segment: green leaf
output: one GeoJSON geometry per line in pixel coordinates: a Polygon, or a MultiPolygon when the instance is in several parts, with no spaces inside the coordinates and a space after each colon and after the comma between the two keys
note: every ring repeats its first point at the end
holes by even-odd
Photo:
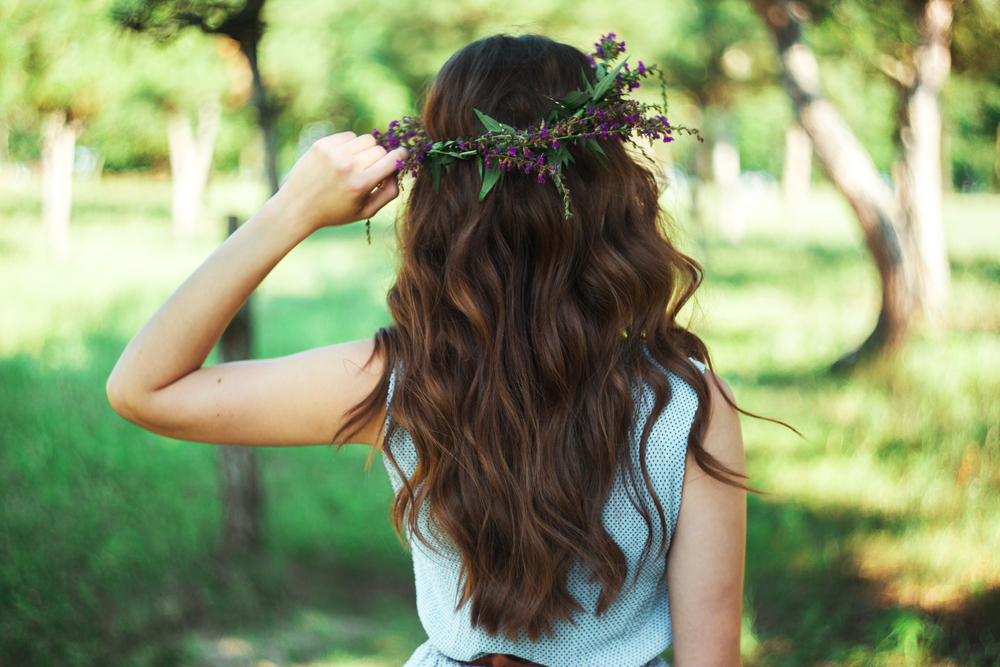
{"type": "Polygon", "coordinates": [[[481,157],[482,156],[477,156],[476,160],[478,171],[481,178],[483,175],[483,161],[481,157]]]}
{"type": "Polygon", "coordinates": [[[481,202],[495,185],[500,177],[502,172],[498,169],[491,168],[485,170],[483,177],[483,185],[479,197],[481,202]]]}
{"type": "Polygon", "coordinates": [[[595,153],[602,165],[607,169],[608,165],[604,158],[607,157],[606,154],[596,140],[592,139],[588,139],[584,142],[584,146],[595,153]]]}
{"type": "Polygon", "coordinates": [[[565,145],[561,145],[556,151],[556,161],[555,163],[562,167],[568,164],[574,163],[574,159],[565,145]]]}
{"type": "Polygon", "coordinates": [[[574,109],[580,107],[592,98],[592,93],[576,90],[578,91],[573,91],[566,95],[561,101],[564,106],[574,109]]]}
{"type": "Polygon", "coordinates": [[[430,166],[434,189],[438,192],[440,181],[442,168],[441,163],[436,160],[431,162],[430,166]]]}
{"type": "Polygon", "coordinates": [[[594,89],[594,93],[592,99],[596,102],[605,94],[616,79],[618,73],[625,64],[629,57],[627,57],[600,80],[594,89]]]}
{"type": "Polygon", "coordinates": [[[606,157],[606,154],[602,148],[595,139],[587,139],[585,144],[589,149],[602,156],[606,157]]]}
{"type": "Polygon", "coordinates": [[[498,133],[512,133],[515,131],[513,127],[500,122],[479,111],[478,109],[474,109],[475,112],[484,126],[489,132],[498,133]]]}

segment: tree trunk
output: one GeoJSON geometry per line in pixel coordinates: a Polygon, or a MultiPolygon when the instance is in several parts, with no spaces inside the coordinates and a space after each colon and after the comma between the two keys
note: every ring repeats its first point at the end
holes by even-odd
{"type": "Polygon", "coordinates": [[[941,151],[942,129],[940,95],[950,73],[950,30],[952,19],[952,2],[948,0],[928,0],[916,22],[919,34],[919,43],[914,55],[913,84],[904,88],[903,120],[900,134],[903,146],[907,194],[903,211],[918,250],[917,298],[927,314],[933,317],[939,313],[945,305],[950,287],[950,270],[942,219],[942,174],[941,151]]]}
{"type": "Polygon", "coordinates": [[[787,220],[798,226],[804,222],[808,207],[809,190],[811,185],[812,145],[807,132],[798,124],[793,124],[786,127],[785,140],[785,148],[782,178],[782,191],[787,220]]]}
{"type": "MultiPolygon", "coordinates": [[[[220,482],[223,517],[220,541],[220,550],[225,556],[250,554],[259,551],[262,541],[261,523],[262,493],[256,451],[250,447],[224,445],[219,447],[220,455],[220,482]]],[[[249,298],[227,327],[220,342],[223,361],[228,362],[250,359],[252,355],[252,342],[251,306],[249,298]]],[[[229,234],[235,232],[239,223],[235,216],[229,216],[229,234]]]]}
{"type": "Polygon", "coordinates": [[[279,187],[277,167],[277,148],[275,124],[275,112],[270,103],[259,72],[257,57],[257,47],[260,35],[255,31],[249,31],[239,37],[240,48],[247,59],[250,66],[253,78],[253,101],[258,113],[258,122],[263,134],[265,150],[265,169],[272,196],[276,193],[279,187]]]}
{"type": "Polygon", "coordinates": [[[859,348],[837,362],[834,369],[846,369],[861,361],[897,349],[905,340],[916,303],[916,248],[905,227],[903,214],[895,203],[893,193],[884,182],[869,155],[831,103],[823,97],[820,86],[818,66],[811,50],[801,41],[800,22],[803,18],[796,13],[797,5],[779,0],[754,0],[755,7],[770,28],[776,40],[781,61],[783,83],[790,96],[799,121],[811,139],[816,154],[827,175],[847,199],[858,217],[882,281],[882,307],[874,330],[859,348]]]}
{"type": "Polygon", "coordinates": [[[210,169],[215,139],[218,132],[221,109],[216,101],[200,106],[197,134],[193,133],[189,118],[183,113],[171,113],[168,124],[168,133],[172,186],[172,213],[174,236],[186,240],[194,235],[202,207],[202,200],[210,169]]]}
{"type": "Polygon", "coordinates": [[[72,174],[75,144],[80,128],[79,121],[67,122],[66,112],[54,112],[46,118],[42,133],[42,217],[51,252],[56,261],[62,261],[69,255],[69,226],[72,204],[72,174]]]}
{"type": "Polygon", "coordinates": [[[718,188],[718,228],[721,238],[728,243],[737,243],[743,238],[745,231],[745,219],[739,186],[740,168],[740,158],[738,148],[732,136],[722,131],[714,142],[712,153],[712,164],[713,178],[718,188]]]}
{"type": "Polygon", "coordinates": [[[694,142],[694,169],[690,180],[691,214],[693,223],[699,231],[703,247],[708,235],[707,230],[708,224],[705,219],[704,194],[705,189],[704,184],[710,171],[708,167],[709,157],[704,142],[694,142]]]}

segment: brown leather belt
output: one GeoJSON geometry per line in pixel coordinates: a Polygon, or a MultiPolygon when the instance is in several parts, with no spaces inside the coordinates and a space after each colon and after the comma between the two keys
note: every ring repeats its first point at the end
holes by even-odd
{"type": "Polygon", "coordinates": [[[471,662],[467,662],[457,661],[462,664],[480,667],[544,667],[537,663],[528,661],[513,655],[505,654],[490,654],[471,662]]]}

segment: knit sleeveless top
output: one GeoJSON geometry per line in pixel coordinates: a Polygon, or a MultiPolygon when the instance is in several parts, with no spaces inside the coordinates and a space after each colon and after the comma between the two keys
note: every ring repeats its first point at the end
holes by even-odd
{"type": "MultiPolygon", "coordinates": [[[[471,625],[470,603],[456,609],[461,562],[456,550],[439,540],[435,544],[437,554],[415,539],[409,539],[414,567],[418,614],[430,641],[418,648],[404,667],[457,667],[455,660],[469,662],[491,653],[509,654],[549,667],[635,667],[665,665],[659,656],[672,642],[671,620],[666,578],[666,557],[653,558],[662,543],[669,546],[679,511],[688,437],[699,402],[693,389],[678,377],[669,373],[672,394],[669,403],[656,418],[647,443],[646,462],[650,478],[665,513],[668,534],[662,533],[649,492],[643,487],[638,492],[654,518],[651,554],[636,578],[635,572],[650,529],[630,500],[621,469],[602,512],[605,528],[624,552],[628,566],[628,581],[607,611],[599,617],[595,613],[600,588],[579,565],[570,569],[566,585],[585,611],[575,615],[573,623],[558,620],[552,624],[553,635],[532,643],[524,632],[513,641],[499,634],[493,637],[471,625]]],[[[412,437],[406,431],[398,427],[387,445],[408,478],[416,471],[417,457],[412,437]]],[[[637,402],[633,461],[638,471],[638,439],[651,413],[656,395],[648,385],[637,402]]],[[[396,494],[404,482],[387,458],[383,459],[396,494]]],[[[390,380],[389,397],[391,401],[396,378],[394,371],[390,380]]],[[[427,525],[426,507],[419,518],[422,529],[427,525]]],[[[434,539],[429,529],[423,534],[434,539]]]]}

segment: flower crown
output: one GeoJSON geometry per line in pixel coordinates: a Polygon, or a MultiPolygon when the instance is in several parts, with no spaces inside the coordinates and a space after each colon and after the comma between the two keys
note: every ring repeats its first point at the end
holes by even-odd
{"type": "Polygon", "coordinates": [[[567,145],[574,144],[595,154],[603,164],[606,155],[597,139],[613,139],[635,145],[633,134],[652,141],[671,142],[675,134],[686,133],[702,140],[696,129],[671,125],[666,118],[666,97],[664,88],[662,105],[648,104],[624,98],[625,94],[639,87],[642,80],[654,73],[663,74],[656,66],[646,66],[640,60],[635,70],[630,70],[626,58],[619,64],[613,64],[625,50],[625,41],[617,42],[615,33],[608,33],[595,44],[595,51],[587,57],[594,69],[592,78],[584,74],[585,89],[573,91],[553,103],[537,125],[522,129],[502,123],[474,109],[486,131],[476,136],[433,142],[427,136],[420,117],[410,116],[390,123],[386,132],[372,131],[378,144],[389,150],[401,147],[408,149],[408,157],[397,164],[401,173],[416,176],[422,171],[429,171],[437,191],[442,174],[448,172],[456,160],[475,161],[483,180],[479,196],[481,201],[507,172],[535,173],[540,184],[551,178],[563,198],[565,218],[571,217],[569,192],[561,176],[565,167],[574,161],[567,145]]]}

